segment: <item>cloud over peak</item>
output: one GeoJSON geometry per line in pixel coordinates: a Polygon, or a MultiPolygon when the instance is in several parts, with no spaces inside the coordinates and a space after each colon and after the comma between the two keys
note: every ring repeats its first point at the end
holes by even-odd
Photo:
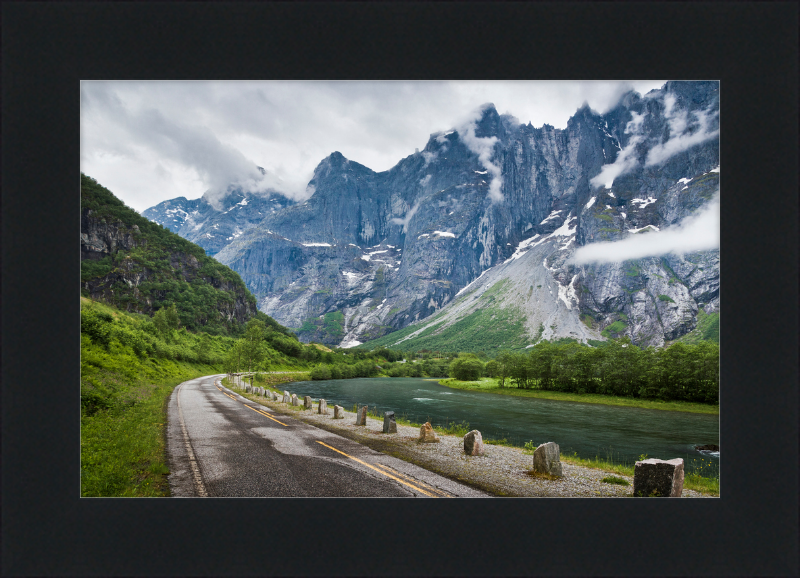
{"type": "Polygon", "coordinates": [[[720,208],[719,189],[710,201],[676,225],[654,232],[631,234],[628,238],[612,242],[603,242],[588,244],[576,250],[570,261],[577,265],[592,263],[609,263],[664,255],[669,253],[682,254],[698,251],[715,249],[719,248],[720,231],[719,222],[720,208]]]}

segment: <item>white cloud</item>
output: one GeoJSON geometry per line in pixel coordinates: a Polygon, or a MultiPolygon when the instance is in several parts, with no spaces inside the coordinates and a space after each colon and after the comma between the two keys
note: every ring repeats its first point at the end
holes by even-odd
{"type": "Polygon", "coordinates": [[[390,223],[400,225],[403,227],[402,232],[405,233],[407,232],[408,226],[411,220],[417,212],[421,203],[417,202],[406,214],[403,218],[397,218],[397,217],[390,219],[390,223]]]}
{"type": "Polygon", "coordinates": [[[625,134],[639,134],[645,117],[646,113],[640,114],[634,111],[630,111],[631,117],[632,115],[632,120],[627,123],[625,130],[624,129],[625,134]]]}
{"type": "Polygon", "coordinates": [[[613,163],[602,166],[599,174],[592,178],[590,182],[593,187],[603,186],[607,189],[611,189],[613,183],[616,178],[625,173],[630,171],[638,165],[638,160],[636,156],[636,147],[642,142],[643,138],[640,134],[643,123],[646,113],[640,114],[634,111],[630,111],[632,118],[626,125],[624,133],[633,135],[624,149],[621,149],[613,163]]]}
{"type": "Polygon", "coordinates": [[[631,138],[625,148],[620,151],[617,156],[614,163],[602,166],[599,174],[592,178],[590,182],[593,187],[605,186],[606,189],[610,189],[615,179],[619,176],[633,169],[638,163],[636,156],[636,146],[641,142],[643,137],[637,135],[631,138]]]}
{"type": "MultiPolygon", "coordinates": [[[[719,129],[709,130],[709,123],[717,113],[710,108],[704,111],[695,111],[691,114],[696,118],[692,124],[687,120],[687,110],[682,110],[673,114],[674,96],[664,115],[669,119],[670,137],[667,142],[654,146],[647,154],[645,166],[650,166],[660,164],[675,155],[718,135],[719,129]],[[695,128],[694,133],[687,133],[687,128],[695,128]]],[[[665,99],[665,108],[668,101],[672,94],[666,94],[665,99]]]]}
{"type": "MultiPolygon", "coordinates": [[[[81,170],[93,177],[138,211],[178,196],[197,198],[208,190],[225,188],[228,175],[244,183],[252,178],[261,189],[268,184],[300,200],[308,197],[307,185],[317,164],[335,150],[376,171],[386,171],[417,148],[422,149],[432,133],[456,125],[463,116],[484,102],[494,102],[500,112],[513,114],[524,123],[562,128],[584,101],[602,113],[615,105],[623,93],[632,88],[643,94],[665,83],[658,81],[637,82],[460,81],[456,82],[267,81],[259,82],[156,81],[134,82],[86,81],[81,83],[81,170]],[[252,171],[256,165],[267,169],[269,180],[252,171]]],[[[433,160],[431,153],[422,153],[427,164],[433,160]]],[[[499,194],[499,180],[494,192],[499,194]]]]}
{"type": "Polygon", "coordinates": [[[629,237],[620,241],[593,243],[577,249],[570,261],[575,264],[621,262],[627,260],[663,255],[670,253],[681,254],[695,251],[715,249],[719,247],[720,230],[719,225],[719,190],[710,201],[680,223],[657,232],[633,234],[629,237]]]}
{"type": "Polygon", "coordinates": [[[477,137],[475,133],[477,121],[482,117],[484,110],[491,104],[484,104],[473,111],[469,118],[458,125],[456,129],[460,138],[471,152],[477,155],[481,164],[492,176],[488,195],[493,203],[503,201],[504,197],[501,191],[503,183],[500,167],[491,161],[494,151],[494,146],[498,141],[498,137],[477,137]]]}

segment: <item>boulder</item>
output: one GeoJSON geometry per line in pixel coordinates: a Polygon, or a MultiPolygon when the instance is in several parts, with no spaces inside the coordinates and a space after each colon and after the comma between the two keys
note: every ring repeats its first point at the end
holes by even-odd
{"type": "Polygon", "coordinates": [[[327,415],[328,413],[327,407],[327,403],[325,399],[320,399],[318,405],[318,414],[323,414],[327,415]]]}
{"type": "Polygon", "coordinates": [[[294,406],[299,406],[299,400],[296,394],[292,394],[291,399],[291,405],[294,406]]]}
{"type": "Polygon", "coordinates": [[[368,406],[365,405],[358,409],[356,423],[355,425],[360,426],[366,426],[366,422],[367,412],[368,406]]]}
{"type": "Polygon", "coordinates": [[[704,445],[701,445],[695,446],[695,450],[700,451],[710,451],[719,452],[720,450],[719,445],[713,444],[708,444],[704,445]]]}
{"type": "Polygon", "coordinates": [[[652,458],[635,462],[634,474],[633,495],[637,497],[681,497],[684,478],[684,461],[680,458],[669,460],[661,460],[652,458]]]}
{"type": "Polygon", "coordinates": [[[563,476],[560,458],[560,449],[558,444],[554,442],[548,442],[541,445],[534,451],[533,460],[533,468],[535,472],[546,474],[553,476],[563,476]]]}
{"type": "Polygon", "coordinates": [[[312,398],[309,396],[305,396],[304,399],[304,408],[308,410],[313,409],[313,405],[312,398]]]}
{"type": "Polygon", "coordinates": [[[464,435],[464,451],[466,455],[473,456],[480,456],[484,455],[484,446],[481,433],[477,430],[473,430],[464,435]]]}
{"type": "Polygon", "coordinates": [[[391,411],[384,412],[383,433],[397,433],[397,427],[395,419],[395,412],[391,411]]]}
{"type": "Polygon", "coordinates": [[[439,443],[440,441],[436,433],[429,422],[424,423],[420,429],[420,433],[419,442],[428,443],[439,443]]]}
{"type": "Polygon", "coordinates": [[[333,419],[342,419],[344,418],[343,411],[343,407],[338,405],[334,405],[334,414],[333,419]]]}

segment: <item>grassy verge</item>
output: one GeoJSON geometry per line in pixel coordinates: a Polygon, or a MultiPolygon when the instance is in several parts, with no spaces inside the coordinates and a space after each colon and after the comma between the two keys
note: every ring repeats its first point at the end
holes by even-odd
{"type": "Polygon", "coordinates": [[[198,368],[176,363],[173,374],[159,383],[140,382],[137,388],[137,398],[131,403],[114,407],[81,417],[81,496],[86,497],[156,497],[169,496],[169,487],[166,476],[169,472],[166,460],[165,437],[167,402],[172,391],[181,382],[215,372],[214,368],[198,368]]]}
{"type": "MultiPolygon", "coordinates": [[[[710,460],[693,460],[693,464],[695,473],[685,475],[683,488],[714,496],[720,496],[719,476],[711,474],[711,467],[710,460]]],[[[612,459],[603,459],[598,457],[590,458],[581,458],[576,455],[561,454],[560,458],[563,462],[617,474],[633,477],[634,473],[634,465],[616,462],[612,459]]]]}
{"type": "Polygon", "coordinates": [[[520,389],[513,387],[499,387],[499,381],[495,378],[483,378],[478,381],[459,381],[452,378],[437,380],[439,384],[454,389],[474,391],[514,396],[572,402],[576,402],[660,410],[719,415],[719,405],[692,402],[652,400],[595,394],[581,394],[530,389],[520,389]]]}

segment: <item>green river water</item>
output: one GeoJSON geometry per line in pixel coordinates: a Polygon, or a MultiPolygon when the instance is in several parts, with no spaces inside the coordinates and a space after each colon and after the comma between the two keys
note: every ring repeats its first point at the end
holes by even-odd
{"type": "Polygon", "coordinates": [[[297,395],[326,399],[329,406],[337,404],[349,410],[355,404],[392,412],[418,423],[429,421],[434,425],[467,421],[471,429],[478,429],[485,440],[505,438],[519,446],[530,440],[538,445],[550,441],[558,443],[562,454],[576,454],[584,458],[597,457],[631,465],[644,453],[651,458],[667,459],[684,458],[686,472],[702,471],[704,475],[717,475],[719,471],[719,452],[699,452],[694,449],[695,445],[719,444],[719,415],[713,415],[557,401],[453,390],[432,381],[415,378],[363,378],[357,379],[296,382],[282,387],[297,395]]]}

